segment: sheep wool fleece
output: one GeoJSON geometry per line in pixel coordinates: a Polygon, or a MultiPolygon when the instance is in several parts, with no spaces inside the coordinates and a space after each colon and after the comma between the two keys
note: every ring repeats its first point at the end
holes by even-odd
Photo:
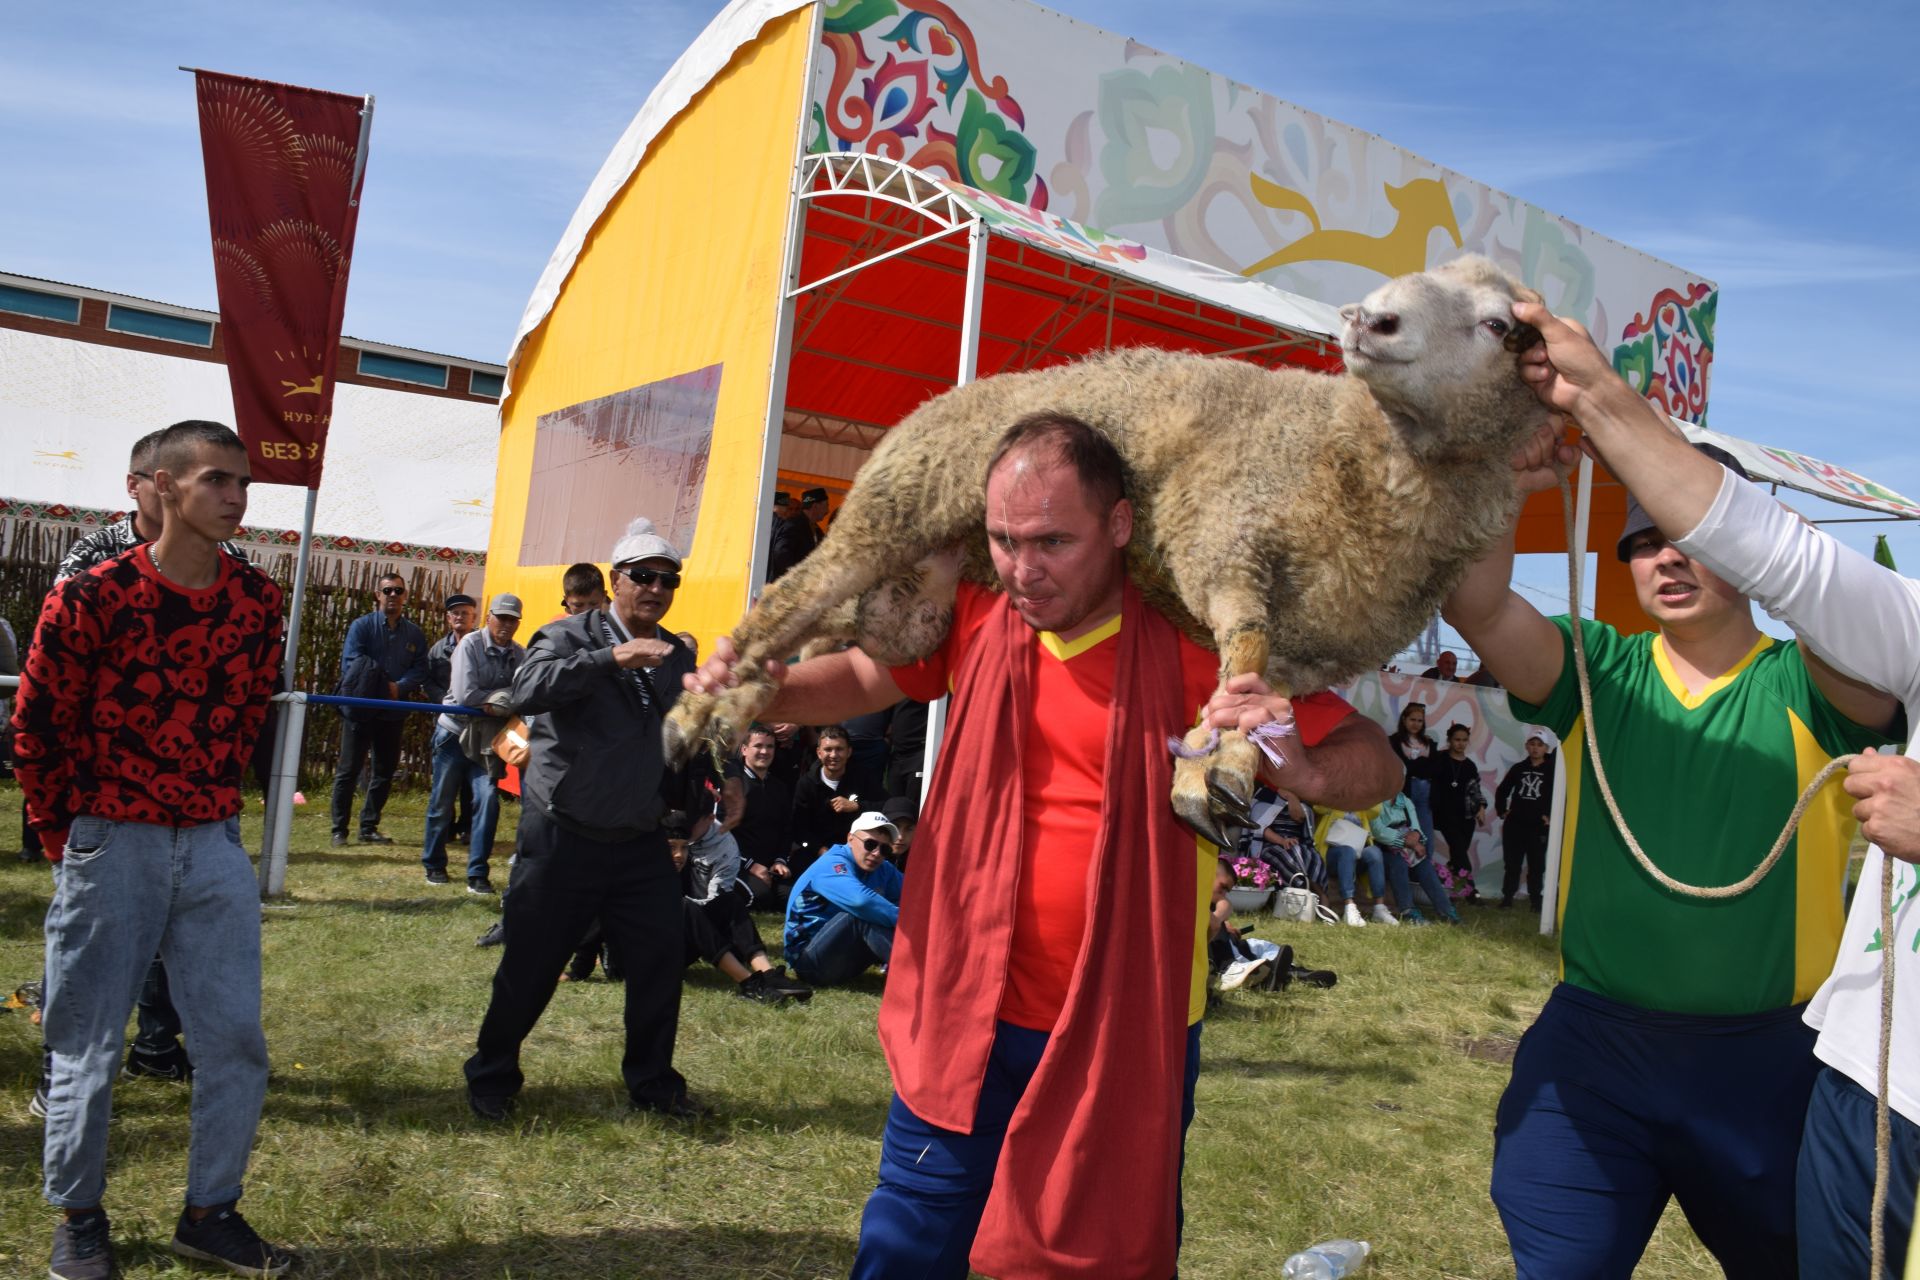
{"type": "Polygon", "coordinates": [[[281,588],[244,560],[221,552],[217,579],[205,588],[186,589],[161,575],[144,545],[57,584],[43,604],[15,715],[17,766],[30,822],[51,854],[64,847],[68,823],[83,814],[119,821],[179,826],[221,821],[240,812],[241,784],[280,665],[283,627],[281,588]]]}

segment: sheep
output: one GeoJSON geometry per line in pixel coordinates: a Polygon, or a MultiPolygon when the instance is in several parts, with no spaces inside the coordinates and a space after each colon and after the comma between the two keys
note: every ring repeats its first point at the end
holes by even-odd
{"type": "MultiPolygon", "coordinates": [[[[932,398],[888,433],[863,468],[821,547],[767,590],[734,633],[741,684],[717,694],[683,693],[664,727],[668,758],[683,762],[703,737],[728,746],[774,695],[763,662],[836,639],[852,639],[881,664],[900,665],[930,654],[945,638],[959,577],[998,589],[984,539],[986,462],[1006,427],[1041,409],[1081,418],[1113,439],[1125,462],[1135,515],[1127,568],[1148,602],[1194,640],[1221,655],[1220,679],[1257,671],[1280,692],[1317,691],[1379,665],[1416,635],[1469,566],[1500,538],[1516,509],[1511,451],[1546,421],[1546,411],[1518,373],[1518,354],[1539,337],[1511,317],[1512,302],[1539,298],[1482,257],[1391,280],[1342,313],[1345,374],[1333,375],[1146,348],[1118,350],[1054,368],[989,377],[932,398]]],[[[1197,831],[1223,845],[1222,819],[1245,826],[1259,751],[1244,733],[1191,730],[1175,767],[1174,810],[1197,831]]]]}

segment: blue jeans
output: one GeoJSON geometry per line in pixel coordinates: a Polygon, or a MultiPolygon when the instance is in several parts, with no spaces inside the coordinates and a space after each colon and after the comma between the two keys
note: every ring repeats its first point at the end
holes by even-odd
{"type": "Polygon", "coordinates": [[[786,958],[801,979],[813,986],[841,985],[851,981],[873,965],[889,963],[893,937],[893,928],[867,922],[842,912],[826,922],[809,939],[786,952],[786,958]]]}
{"type": "Polygon", "coordinates": [[[1417,880],[1432,906],[1443,918],[1457,919],[1457,913],[1440,881],[1431,856],[1423,857],[1417,866],[1410,868],[1398,850],[1390,850],[1385,854],[1386,872],[1392,895],[1401,912],[1406,912],[1414,907],[1409,878],[1410,874],[1417,880]]]}
{"type": "Polygon", "coordinates": [[[471,798],[471,828],[466,876],[469,880],[487,877],[499,815],[499,801],[496,785],[484,766],[471,762],[460,748],[458,736],[437,726],[432,742],[432,786],[423,844],[422,862],[425,869],[444,871],[447,863],[447,841],[453,822],[453,799],[456,788],[468,788],[471,798]]]}
{"type": "Polygon", "coordinates": [[[267,1086],[268,1058],[261,1022],[260,910],[253,868],[239,841],[238,818],[178,829],[85,816],[74,820],[45,927],[46,995],[43,1030],[52,1065],[43,1158],[46,1199],[59,1208],[90,1208],[104,1196],[109,1115],[125,1025],[153,957],[162,956],[195,1060],[186,1200],[193,1207],[221,1204],[238,1199],[267,1086]]]}
{"type": "MultiPolygon", "coordinates": [[[[878,1184],[865,1206],[852,1280],[888,1280],[908,1276],[920,1280],[965,1280],[971,1247],[987,1201],[1006,1131],[1045,1050],[1049,1033],[999,1023],[971,1134],[942,1129],[918,1118],[896,1094],[893,1098],[884,1134],[878,1184]]],[[[1189,1028],[1182,1100],[1182,1132],[1191,1124],[1199,1062],[1200,1023],[1189,1028]]],[[[1182,1208],[1176,1200],[1176,1213],[1183,1220],[1182,1208]]]]}
{"type": "Polygon", "coordinates": [[[1425,847],[1431,851],[1434,846],[1434,832],[1430,780],[1423,778],[1409,779],[1408,794],[1413,804],[1425,847]]]}
{"type": "Polygon", "coordinates": [[[1333,867],[1344,898],[1350,901],[1356,899],[1357,879],[1357,863],[1364,863],[1374,897],[1377,901],[1384,895],[1388,887],[1381,850],[1371,843],[1357,852],[1351,846],[1340,844],[1330,844],[1327,851],[1327,860],[1333,867]]]}

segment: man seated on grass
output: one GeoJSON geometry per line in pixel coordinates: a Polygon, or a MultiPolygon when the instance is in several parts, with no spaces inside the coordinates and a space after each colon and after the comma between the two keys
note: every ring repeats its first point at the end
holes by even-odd
{"type": "Polygon", "coordinates": [[[900,833],[880,812],[865,812],[853,820],[847,843],[826,849],[796,881],[788,902],[784,938],[786,958],[802,980],[815,986],[845,985],[874,965],[886,965],[890,960],[902,884],[900,872],[886,861],[900,833]]]}

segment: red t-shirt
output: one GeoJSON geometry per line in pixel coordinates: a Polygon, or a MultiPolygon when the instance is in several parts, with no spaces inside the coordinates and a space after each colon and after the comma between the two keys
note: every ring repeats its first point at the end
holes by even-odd
{"type": "MultiPolygon", "coordinates": [[[[1058,1019],[1086,931],[1086,875],[1099,825],[1104,793],[1104,762],[1122,619],[1118,616],[1069,643],[1050,632],[1035,632],[1034,705],[1045,712],[1029,721],[1024,748],[1024,842],[1007,983],[998,1017],[1017,1026],[1050,1031],[1058,1019]]],[[[927,702],[949,693],[949,681],[1000,595],[970,583],[959,585],[952,628],[940,651],[919,663],[891,669],[895,681],[907,696],[927,702]]],[[[1218,686],[1219,657],[1182,635],[1179,644],[1183,703],[1190,707],[1187,723],[1167,727],[1170,736],[1185,731],[1218,686]]],[[[1312,746],[1353,709],[1334,694],[1312,694],[1293,699],[1296,728],[1302,742],[1312,746]]],[[[1212,884],[1212,858],[1201,864],[1207,888],[1212,884]]]]}

